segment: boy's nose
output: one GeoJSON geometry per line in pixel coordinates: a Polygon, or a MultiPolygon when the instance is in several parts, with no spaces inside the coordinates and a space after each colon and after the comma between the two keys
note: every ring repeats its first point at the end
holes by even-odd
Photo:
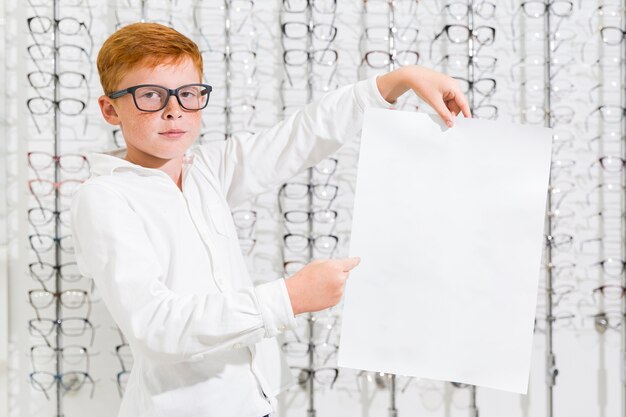
{"type": "Polygon", "coordinates": [[[164,110],[163,116],[168,119],[180,118],[182,115],[182,109],[179,104],[176,97],[172,95],[170,96],[167,104],[164,110]]]}

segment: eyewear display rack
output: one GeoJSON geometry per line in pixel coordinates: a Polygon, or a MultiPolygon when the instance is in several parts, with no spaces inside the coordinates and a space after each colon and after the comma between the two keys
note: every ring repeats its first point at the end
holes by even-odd
{"type": "MultiPolygon", "coordinates": [[[[223,86],[225,101],[224,126],[224,140],[231,140],[236,132],[246,132],[252,134],[254,129],[252,125],[256,111],[255,102],[258,93],[242,95],[242,89],[253,91],[257,88],[256,71],[256,49],[250,45],[246,46],[251,49],[249,55],[240,47],[248,42],[254,42],[254,36],[258,35],[253,17],[255,4],[251,1],[245,1],[234,4],[233,0],[223,0],[224,28],[223,34],[224,44],[224,82],[223,86]],[[242,114],[248,118],[233,117],[233,108],[240,108],[242,114]],[[243,54],[247,57],[239,58],[233,65],[234,57],[243,54]],[[240,79],[241,85],[232,86],[236,79],[240,79]],[[242,21],[239,14],[245,14],[242,21]]],[[[247,203],[246,208],[231,212],[234,220],[241,248],[245,255],[250,255],[256,245],[255,230],[257,215],[257,211],[251,207],[254,203],[247,203]]]]}
{"type": "MultiPolygon", "coordinates": [[[[64,417],[63,397],[66,392],[80,389],[88,377],[93,385],[93,381],[87,374],[83,373],[81,382],[81,373],[76,371],[64,371],[65,356],[63,332],[72,332],[64,318],[62,297],[67,293],[75,290],[63,291],[64,283],[61,269],[64,265],[61,240],[67,238],[62,233],[61,212],[65,210],[61,197],[61,188],[63,181],[61,174],[62,141],[61,132],[61,83],[60,78],[63,74],[60,67],[61,32],[59,25],[64,22],[60,12],[61,4],[60,0],[54,0],[50,3],[52,14],[51,19],[39,15],[32,5],[35,14],[29,19],[29,28],[34,39],[39,34],[48,34],[51,41],[51,56],[52,64],[48,68],[42,67],[35,61],[36,66],[40,70],[35,74],[43,76],[45,68],[52,84],[52,99],[43,97],[36,85],[32,85],[37,92],[38,98],[42,100],[49,99],[52,103],[52,124],[50,128],[53,152],[50,156],[53,168],[53,208],[52,212],[53,236],[42,236],[39,229],[35,225],[35,234],[30,236],[32,249],[39,261],[31,264],[31,268],[44,265],[41,255],[32,243],[45,237],[53,240],[51,261],[53,270],[52,290],[40,282],[44,294],[53,297],[53,317],[40,320],[40,312],[31,299],[31,303],[37,314],[37,319],[29,322],[30,335],[43,338],[47,346],[53,354],[50,362],[52,371],[40,371],[35,363],[38,359],[34,350],[40,346],[31,346],[31,357],[33,372],[29,375],[33,388],[44,392],[48,399],[54,398],[56,417],[64,417]],[[43,324],[49,321],[52,328],[50,332],[46,331],[43,324]],[[50,386],[44,385],[47,381],[48,377],[52,379],[50,386]],[[30,25],[42,25],[35,30],[30,25]],[[48,395],[48,390],[53,391],[53,395],[48,395]],[[50,28],[44,26],[48,21],[50,28]]],[[[33,195],[37,201],[42,214],[45,210],[35,191],[33,195]]],[[[80,349],[81,354],[87,357],[88,353],[85,347],[80,349]]],[[[47,47],[36,43],[37,48],[47,47]]],[[[37,172],[37,181],[41,180],[37,172]]]]}
{"type": "MultiPolygon", "coordinates": [[[[56,322],[59,324],[55,327],[55,343],[54,347],[56,352],[55,365],[56,377],[56,412],[57,417],[63,417],[63,389],[61,375],[63,371],[62,366],[61,350],[60,349],[63,345],[60,322],[56,322]]],[[[59,45],[59,29],[58,25],[59,17],[59,0],[52,0],[54,33],[53,37],[54,55],[53,73],[57,76],[54,77],[54,100],[57,104],[60,100],[59,71],[58,49],[59,45]]],[[[54,140],[54,156],[61,155],[60,118],[60,110],[58,106],[54,106],[54,122],[53,126],[54,140]]],[[[59,267],[55,271],[55,293],[59,294],[62,290],[62,283],[59,267]]],[[[59,321],[62,317],[61,297],[55,297],[55,318],[59,321]]],[[[61,265],[61,249],[59,243],[54,248],[54,259],[56,267],[61,265]]],[[[55,186],[54,210],[58,213],[61,209],[61,205],[59,192],[59,188],[55,186]]],[[[61,182],[59,165],[55,163],[54,170],[54,183],[61,182]]],[[[55,217],[55,237],[58,238],[61,236],[59,216],[55,217]]]]}
{"type": "MultiPolygon", "coordinates": [[[[282,29],[281,42],[283,49],[283,61],[286,78],[281,85],[280,90],[284,113],[287,108],[292,108],[294,103],[287,103],[286,96],[286,90],[292,89],[302,94],[302,90],[294,85],[294,77],[290,74],[295,66],[301,71],[306,83],[304,103],[297,104],[304,104],[312,102],[315,97],[315,89],[321,87],[325,90],[329,88],[328,83],[322,87],[322,78],[315,72],[314,65],[336,67],[337,63],[337,57],[327,63],[324,59],[327,53],[336,54],[331,48],[335,37],[336,29],[332,24],[318,24],[313,12],[327,16],[331,16],[333,21],[335,16],[337,3],[332,1],[318,7],[315,3],[307,1],[303,8],[291,9],[296,3],[283,2],[280,21],[282,29]],[[305,66],[301,66],[301,62],[295,63],[287,54],[300,53],[307,56],[305,66]],[[288,25],[294,25],[300,27],[306,26],[306,33],[288,34],[288,25]],[[302,49],[298,50],[290,49],[285,45],[298,41],[302,49]],[[324,49],[316,49],[315,38],[324,42],[324,49]],[[329,10],[323,7],[332,5],[329,10]],[[328,26],[329,32],[323,33],[328,26]]],[[[316,334],[315,330],[318,317],[312,313],[307,313],[306,318],[305,343],[307,344],[305,368],[301,369],[298,378],[299,386],[306,390],[307,402],[307,417],[315,417],[317,413],[316,404],[317,390],[316,374],[324,368],[318,369],[316,361],[316,334]]],[[[311,167],[304,173],[306,184],[299,184],[308,186],[305,206],[308,216],[306,223],[305,236],[308,240],[308,246],[305,253],[300,255],[306,258],[301,260],[303,264],[312,261],[315,257],[316,230],[315,225],[315,187],[325,187],[329,184],[317,184],[315,173],[316,167],[311,167]]],[[[281,192],[279,192],[279,210],[284,222],[284,226],[289,230],[287,217],[280,204],[281,192]]],[[[283,241],[283,265],[287,264],[287,257],[284,252],[288,249],[285,235],[283,241]]],[[[333,80],[331,75],[328,80],[333,80]]],[[[289,186],[285,183],[283,187],[289,186]]]]}
{"type": "MultiPolygon", "coordinates": [[[[545,252],[545,257],[547,266],[546,271],[546,288],[545,292],[546,308],[546,314],[545,318],[546,322],[545,334],[546,338],[546,398],[547,416],[552,417],[554,414],[554,388],[558,371],[556,364],[556,357],[553,348],[553,289],[552,246],[551,241],[552,237],[552,217],[549,215],[552,211],[553,204],[550,190],[547,194],[547,205],[549,212],[546,217],[546,222],[547,242],[545,252]]],[[[551,80],[552,76],[551,67],[552,36],[551,29],[551,25],[550,0],[545,0],[544,27],[545,38],[544,41],[544,80],[545,84],[544,103],[544,125],[548,128],[552,128],[552,108],[551,97],[552,91],[551,80]]],[[[549,182],[552,184],[552,174],[549,182]]]]}
{"type": "MultiPolygon", "coordinates": [[[[622,164],[626,165],[626,45],[620,48],[620,69],[621,95],[622,119],[620,126],[620,146],[622,160],[622,164]]],[[[621,281],[622,291],[626,286],[626,219],[625,215],[626,209],[626,169],[623,165],[621,182],[622,188],[622,203],[620,209],[620,226],[622,270],[621,277],[621,281]]],[[[626,296],[622,295],[620,308],[622,313],[621,332],[621,359],[622,407],[622,416],[626,417],[626,296]]],[[[622,35],[626,37],[626,0],[622,0],[622,11],[624,12],[621,17],[622,23],[622,35]]],[[[622,42],[626,42],[626,39],[622,38],[622,42]]]]}
{"type": "MultiPolygon", "coordinates": [[[[467,43],[468,63],[468,80],[469,88],[467,94],[470,110],[473,114],[475,107],[475,100],[474,87],[475,77],[473,61],[476,51],[474,43],[474,30],[475,25],[474,20],[474,9],[475,7],[474,0],[467,0],[467,11],[468,39],[467,43]]],[[[479,417],[479,410],[477,404],[477,387],[473,385],[469,385],[470,395],[470,402],[469,407],[470,417],[479,417]]]]}
{"type": "MultiPolygon", "coordinates": [[[[396,24],[394,4],[394,0],[387,0],[388,8],[387,16],[388,18],[388,44],[389,62],[387,70],[392,71],[396,69],[396,59],[397,51],[394,38],[397,30],[396,24]]],[[[394,374],[389,374],[389,381],[389,417],[398,417],[398,412],[396,398],[397,390],[396,386],[397,382],[397,376],[394,374]]]]}
{"type": "Polygon", "coordinates": [[[232,131],[231,114],[230,110],[231,102],[231,84],[229,81],[232,69],[231,64],[231,18],[230,14],[231,10],[231,0],[224,0],[223,4],[225,20],[224,25],[224,41],[225,45],[224,49],[225,71],[226,71],[224,88],[226,100],[225,104],[226,108],[224,124],[225,122],[225,136],[227,137],[232,131]]]}

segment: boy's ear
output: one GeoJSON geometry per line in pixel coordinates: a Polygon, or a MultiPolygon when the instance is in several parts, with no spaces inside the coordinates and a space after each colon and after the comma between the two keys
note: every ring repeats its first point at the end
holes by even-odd
{"type": "Polygon", "coordinates": [[[112,99],[105,95],[99,96],[98,102],[102,114],[104,118],[109,124],[114,125],[120,125],[121,123],[116,109],[113,103],[112,99]]]}

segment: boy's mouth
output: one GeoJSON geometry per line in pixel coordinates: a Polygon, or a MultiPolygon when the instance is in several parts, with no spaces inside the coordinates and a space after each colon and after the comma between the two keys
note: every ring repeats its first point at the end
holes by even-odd
{"type": "Polygon", "coordinates": [[[159,132],[159,135],[164,136],[171,139],[176,139],[181,137],[187,132],[179,129],[170,129],[170,130],[159,132]]]}

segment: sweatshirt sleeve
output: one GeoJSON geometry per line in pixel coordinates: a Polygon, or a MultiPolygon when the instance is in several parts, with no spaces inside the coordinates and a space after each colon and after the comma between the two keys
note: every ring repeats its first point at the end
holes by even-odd
{"type": "Polygon", "coordinates": [[[353,138],[361,129],[364,110],[369,107],[388,108],[393,106],[383,98],[376,85],[376,77],[372,77],[328,93],[319,100],[307,105],[289,117],[270,128],[250,136],[205,144],[197,148],[206,161],[207,165],[221,181],[230,206],[235,207],[257,195],[272,189],[287,181],[300,172],[317,164],[336,151],[344,144],[353,138]]]}
{"type": "Polygon", "coordinates": [[[283,279],[236,291],[220,293],[198,293],[185,295],[174,293],[164,284],[166,276],[140,218],[125,199],[112,187],[99,183],[85,183],[74,196],[71,207],[71,226],[74,239],[76,259],[81,274],[94,280],[108,310],[133,347],[149,357],[162,362],[178,362],[196,360],[207,354],[254,344],[263,339],[297,326],[283,279]]]}

